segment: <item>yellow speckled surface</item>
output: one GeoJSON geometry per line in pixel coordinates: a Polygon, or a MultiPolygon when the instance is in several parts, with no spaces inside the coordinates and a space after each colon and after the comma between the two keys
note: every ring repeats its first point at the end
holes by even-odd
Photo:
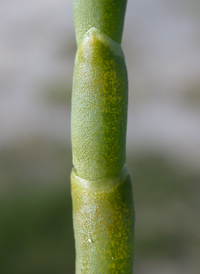
{"type": "Polygon", "coordinates": [[[78,48],[75,63],[73,83],[71,124],[72,140],[73,163],[79,176],[85,179],[93,181],[113,176],[119,172],[125,163],[126,155],[126,136],[128,93],[127,71],[121,46],[99,30],[95,28],[91,28],[85,35],[81,43],[78,48]]]}
{"type": "Polygon", "coordinates": [[[131,274],[132,270],[134,221],[134,214],[132,192],[130,177],[127,167],[125,166],[115,177],[91,182],[78,177],[75,170],[72,171],[71,177],[71,181],[73,204],[73,216],[76,247],[76,274],[131,274]]]}

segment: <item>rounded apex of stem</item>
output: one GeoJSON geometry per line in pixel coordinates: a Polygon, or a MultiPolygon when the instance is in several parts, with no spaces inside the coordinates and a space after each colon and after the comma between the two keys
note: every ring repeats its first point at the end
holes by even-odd
{"type": "Polygon", "coordinates": [[[94,27],[93,27],[87,31],[83,37],[83,38],[79,46],[78,51],[84,51],[84,57],[89,59],[92,53],[92,52],[96,51],[99,44],[103,44],[104,49],[105,47],[114,55],[124,59],[124,55],[122,49],[120,45],[104,33],[98,29],[94,27]]]}

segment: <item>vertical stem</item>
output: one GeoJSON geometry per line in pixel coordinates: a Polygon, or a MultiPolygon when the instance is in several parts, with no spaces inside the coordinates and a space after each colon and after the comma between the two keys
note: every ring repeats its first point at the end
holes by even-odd
{"type": "Polygon", "coordinates": [[[73,207],[73,214],[76,249],[76,274],[85,273],[89,274],[104,273],[132,273],[133,249],[134,213],[132,194],[132,189],[129,172],[125,164],[126,156],[126,138],[128,91],[128,84],[126,67],[123,52],[120,45],[122,34],[126,1],[122,0],[74,0],[74,9],[75,27],[78,47],[75,62],[73,83],[71,127],[72,137],[72,151],[74,168],[71,176],[73,207]]]}

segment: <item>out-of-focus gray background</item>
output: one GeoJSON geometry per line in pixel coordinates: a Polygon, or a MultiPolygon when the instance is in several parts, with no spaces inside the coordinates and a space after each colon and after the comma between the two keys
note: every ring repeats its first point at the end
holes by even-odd
{"type": "MultiPolygon", "coordinates": [[[[17,0],[0,1],[0,162],[0,273],[5,274],[67,274],[74,274],[74,246],[71,211],[70,181],[71,159],[70,128],[70,105],[73,67],[76,48],[72,11],[72,0],[17,0]]],[[[133,182],[136,213],[135,251],[135,274],[180,274],[200,274],[200,93],[200,2],[196,0],[129,0],[128,4],[122,45],[125,53],[129,76],[129,109],[127,139],[127,162],[131,171],[133,182]]]]}

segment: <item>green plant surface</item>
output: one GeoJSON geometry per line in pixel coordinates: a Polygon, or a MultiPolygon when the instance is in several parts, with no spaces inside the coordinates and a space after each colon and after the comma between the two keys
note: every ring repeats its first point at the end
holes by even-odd
{"type": "Polygon", "coordinates": [[[71,127],[72,153],[74,168],[71,177],[73,208],[73,219],[76,249],[76,274],[118,273],[131,274],[133,269],[134,210],[133,206],[132,187],[129,172],[125,164],[126,160],[126,139],[128,92],[128,84],[127,73],[124,55],[120,45],[122,36],[126,4],[126,0],[113,1],[101,0],[73,0],[76,37],[78,49],[76,54],[73,81],[71,127]]]}
{"type": "Polygon", "coordinates": [[[133,259],[133,242],[134,220],[134,215],[132,189],[129,172],[125,166],[118,175],[113,178],[108,178],[91,182],[87,180],[81,179],[77,175],[73,169],[71,177],[72,187],[73,207],[74,229],[76,237],[76,272],[85,274],[88,273],[94,273],[98,274],[105,273],[132,273],[133,259]]]}
{"type": "Polygon", "coordinates": [[[126,67],[122,50],[120,45],[96,28],[91,28],[85,35],[82,42],[79,47],[76,55],[73,84],[72,105],[72,119],[71,123],[72,139],[73,163],[79,176],[90,181],[104,178],[115,175],[121,170],[125,163],[126,128],[128,96],[127,92],[128,88],[126,67]]]}
{"type": "Polygon", "coordinates": [[[124,23],[124,17],[126,8],[127,0],[74,0],[73,3],[74,18],[76,35],[77,45],[79,46],[86,32],[93,27],[98,29],[107,35],[113,40],[120,44],[121,42],[124,23]]]}

